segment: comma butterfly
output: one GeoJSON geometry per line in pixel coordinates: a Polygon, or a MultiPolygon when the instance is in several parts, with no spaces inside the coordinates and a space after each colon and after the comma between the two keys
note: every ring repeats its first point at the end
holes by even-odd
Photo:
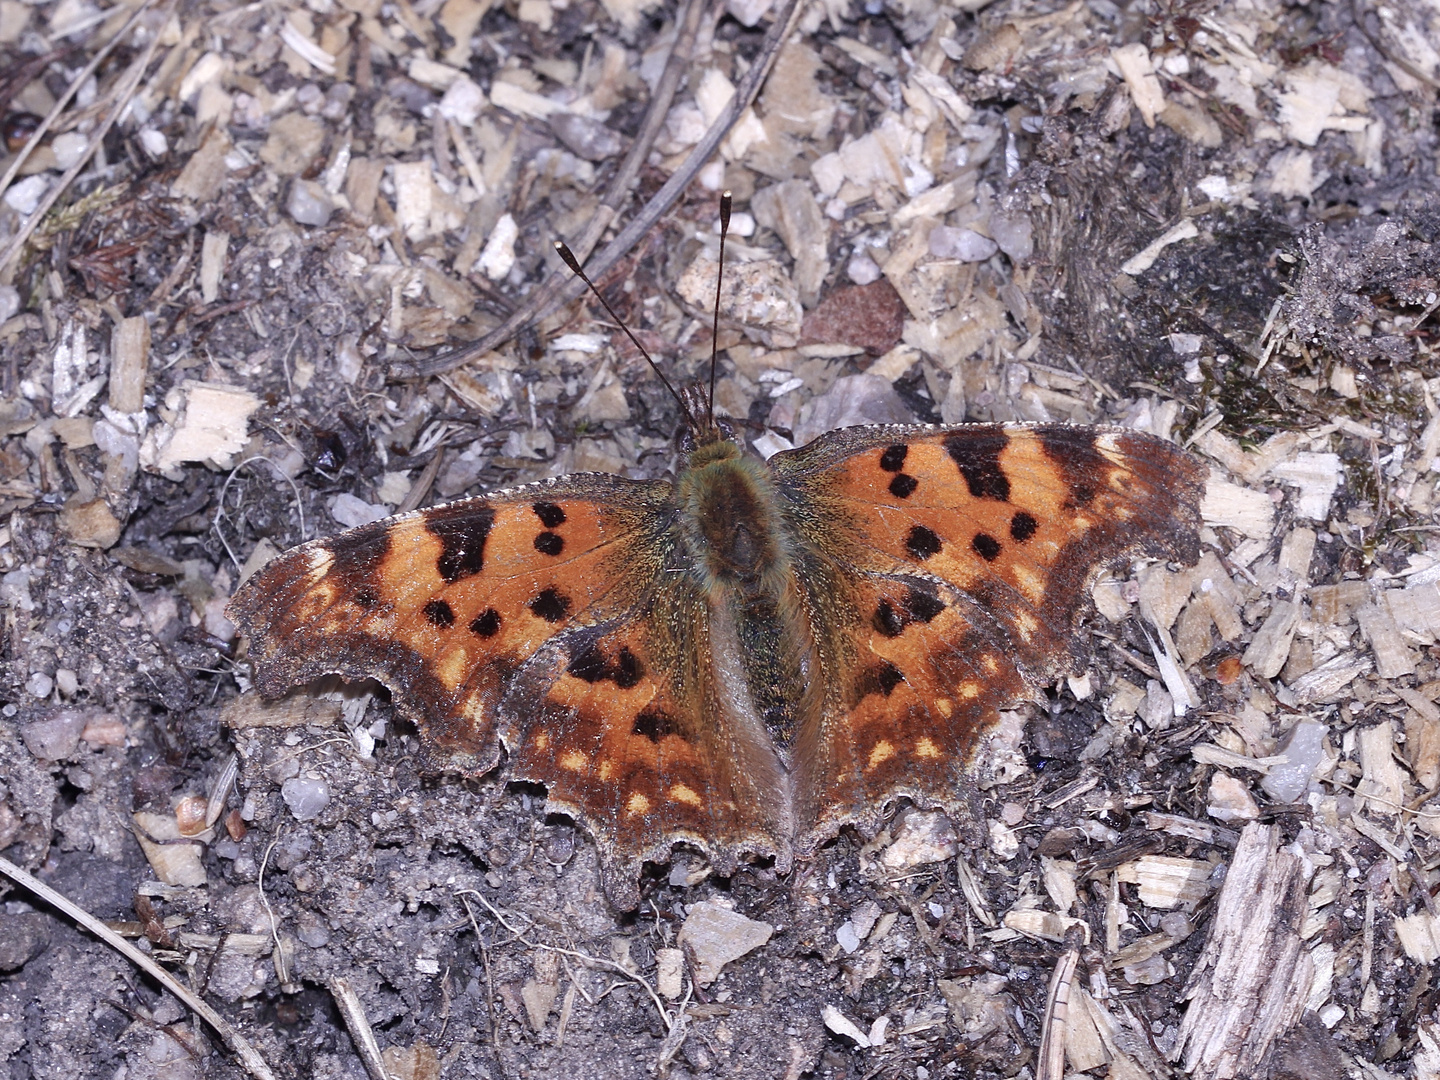
{"type": "Polygon", "coordinates": [[[687,403],[687,456],[677,478],[643,481],[602,474],[570,475],[394,517],[299,546],[267,564],[236,593],[228,614],[249,637],[255,685],[266,696],[328,673],[379,679],[419,730],[427,765],[479,776],[508,756],[510,777],[546,785],[549,807],[585,823],[599,844],[607,892],[619,907],[636,907],[641,862],[667,860],[676,841],[703,849],[723,876],[745,855],[772,856],[780,872],[850,822],[871,823],[900,795],[927,806],[963,809],[974,789],[978,749],[1004,707],[1032,695],[1050,679],[1084,671],[1087,653],[1078,624],[1098,569],[1134,555],[1195,562],[1204,468],[1170,442],[1124,429],[1062,425],[871,426],[837,430],[764,461],[749,454],[693,393],[687,403]]]}

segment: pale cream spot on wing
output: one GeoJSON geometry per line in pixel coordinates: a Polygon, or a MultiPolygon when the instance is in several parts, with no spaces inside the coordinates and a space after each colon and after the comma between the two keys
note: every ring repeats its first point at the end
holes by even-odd
{"type": "Polygon", "coordinates": [[[873,769],[895,755],[895,749],[893,744],[886,740],[880,740],[872,747],[867,764],[867,769],[873,769]]]}
{"type": "Polygon", "coordinates": [[[1086,531],[1091,527],[1092,521],[1088,517],[1077,515],[1070,519],[1069,525],[1079,531],[1086,531]]]}
{"type": "Polygon", "coordinates": [[[543,751],[548,748],[550,741],[550,737],[547,733],[542,731],[536,734],[534,741],[536,748],[543,751]]]}
{"type": "Polygon", "coordinates": [[[613,775],[613,764],[611,760],[607,759],[601,762],[597,774],[600,780],[607,781],[613,775]]]}
{"type": "Polygon", "coordinates": [[[308,554],[308,572],[311,577],[318,578],[324,576],[329,570],[333,563],[334,559],[332,552],[324,546],[313,548],[308,554]]]}
{"type": "Polygon", "coordinates": [[[648,812],[650,808],[650,800],[643,794],[638,792],[631,795],[626,804],[626,810],[629,815],[642,815],[648,812]]]}
{"type": "Polygon", "coordinates": [[[469,659],[465,649],[456,649],[444,655],[440,662],[436,674],[441,683],[447,687],[452,688],[459,687],[464,680],[469,667],[469,659]]]}
{"type": "Polygon", "coordinates": [[[676,801],[685,803],[697,807],[701,805],[701,798],[693,789],[682,783],[677,783],[671,786],[669,793],[671,798],[676,801]]]}
{"type": "Polygon", "coordinates": [[[959,697],[965,700],[972,700],[980,696],[981,688],[978,683],[971,681],[966,681],[959,686],[957,690],[959,697]]]}
{"type": "Polygon", "coordinates": [[[1039,623],[1029,612],[1017,611],[1014,615],[1014,621],[1021,634],[1022,638],[1027,642],[1031,640],[1039,627],[1039,623]]]}
{"type": "Polygon", "coordinates": [[[981,657],[981,665],[988,674],[995,675],[1000,669],[1000,664],[996,657],[991,654],[986,654],[981,657]]]}
{"type": "Polygon", "coordinates": [[[568,771],[577,772],[583,771],[588,764],[585,755],[572,749],[561,756],[559,762],[560,766],[568,771]]]}
{"type": "Polygon", "coordinates": [[[915,745],[915,756],[923,758],[936,759],[940,757],[940,751],[934,742],[927,737],[922,736],[917,741],[915,745]]]}
{"type": "Polygon", "coordinates": [[[1042,576],[1033,568],[1027,565],[1017,562],[1013,567],[1013,573],[1020,591],[1033,603],[1038,604],[1044,596],[1045,584],[1042,576]]]}
{"type": "Polygon", "coordinates": [[[948,698],[938,698],[935,702],[936,708],[944,718],[948,718],[952,715],[953,709],[953,704],[948,698]]]}

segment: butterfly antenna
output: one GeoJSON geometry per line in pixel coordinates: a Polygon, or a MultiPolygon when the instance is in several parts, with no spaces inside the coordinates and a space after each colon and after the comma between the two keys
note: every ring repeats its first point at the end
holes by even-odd
{"type": "Polygon", "coordinates": [[[708,404],[708,425],[713,429],[715,425],[715,415],[714,410],[718,364],[718,327],[724,264],[725,243],[731,218],[732,196],[731,191],[727,190],[721,194],[720,209],[720,242],[717,275],[716,296],[713,316],[712,339],[712,350],[708,404]]]}
{"type": "Polygon", "coordinates": [[[696,427],[694,417],[685,401],[623,320],[618,315],[581,267],[571,250],[562,241],[555,241],[554,247],[558,255],[571,271],[581,279],[599,301],[615,323],[622,329],[649,364],[661,382],[676,400],[686,418],[687,424],[693,431],[696,427]]]}

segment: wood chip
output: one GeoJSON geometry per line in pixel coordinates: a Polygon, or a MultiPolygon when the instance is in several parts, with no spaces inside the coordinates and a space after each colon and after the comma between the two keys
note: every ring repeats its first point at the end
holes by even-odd
{"type": "Polygon", "coordinates": [[[1220,892],[1206,944],[1183,994],[1190,1001],[1169,1059],[1182,1062],[1186,1073],[1198,1080],[1224,1080],[1255,1075],[1272,1044],[1301,1018],[1314,976],[1313,963],[1298,934],[1305,909],[1306,861],[1301,855],[1279,848],[1280,829],[1253,823],[1245,827],[1220,892]]]}

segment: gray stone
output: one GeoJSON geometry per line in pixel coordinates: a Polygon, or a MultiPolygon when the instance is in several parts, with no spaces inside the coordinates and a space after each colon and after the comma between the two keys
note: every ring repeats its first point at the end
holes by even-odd
{"type": "Polygon", "coordinates": [[[689,907],[686,920],[678,936],[678,943],[693,958],[695,982],[703,988],[715,981],[724,966],[767,943],[774,930],[770,924],[750,919],[716,902],[702,901],[689,907]]]}
{"type": "Polygon", "coordinates": [[[10,972],[18,970],[43,953],[49,944],[48,918],[40,912],[29,912],[10,914],[0,912],[0,971],[10,972]]]}
{"type": "Polygon", "coordinates": [[[84,712],[74,709],[55,709],[42,718],[28,722],[21,728],[21,737],[26,747],[35,757],[49,761],[63,760],[71,756],[77,748],[87,721],[84,712]]]}

